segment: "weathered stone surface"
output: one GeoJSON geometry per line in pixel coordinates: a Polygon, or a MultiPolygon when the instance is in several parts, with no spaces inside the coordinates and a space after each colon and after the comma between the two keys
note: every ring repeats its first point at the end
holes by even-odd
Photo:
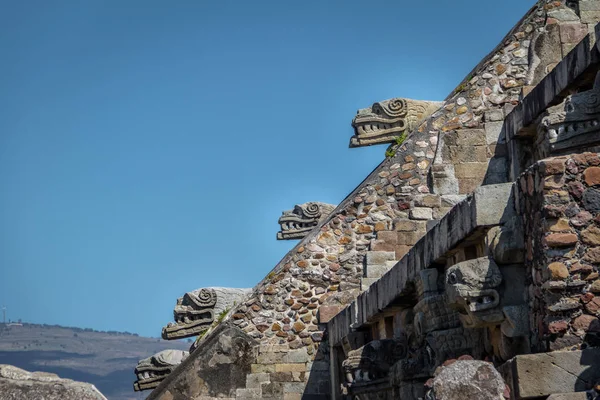
{"type": "Polygon", "coordinates": [[[587,400],[588,398],[585,392],[576,392],[572,393],[551,394],[546,400],[587,400]]]}
{"type": "Polygon", "coordinates": [[[547,353],[524,355],[519,355],[502,366],[501,371],[515,395],[518,399],[534,399],[556,393],[562,393],[579,392],[587,390],[600,378],[600,364],[596,362],[600,356],[600,349],[587,349],[580,351],[558,351],[547,353]]]}
{"type": "Polygon", "coordinates": [[[514,215],[514,201],[512,193],[512,182],[505,184],[497,184],[478,187],[474,194],[476,223],[479,226],[497,225],[509,217],[514,215]]]}
{"type": "Polygon", "coordinates": [[[13,366],[0,364],[0,399],[5,400],[29,399],[58,400],[107,400],[93,385],[67,379],[63,379],[52,373],[40,372],[29,372],[13,366]]]}
{"type": "Polygon", "coordinates": [[[434,378],[433,385],[433,390],[436,400],[464,400],[468,399],[487,400],[502,400],[505,387],[505,384],[499,372],[494,368],[493,364],[487,362],[474,360],[459,360],[447,366],[443,367],[440,373],[434,378]]]}

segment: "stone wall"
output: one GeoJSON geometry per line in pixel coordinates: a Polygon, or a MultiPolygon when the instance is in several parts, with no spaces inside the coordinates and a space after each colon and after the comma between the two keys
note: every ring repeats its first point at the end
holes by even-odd
{"type": "Polygon", "coordinates": [[[594,152],[550,158],[538,162],[528,169],[519,179],[521,212],[524,221],[526,242],[526,264],[528,269],[531,318],[532,343],[534,351],[545,351],[574,348],[587,344],[599,344],[597,336],[600,331],[600,322],[598,315],[600,308],[600,281],[598,271],[600,260],[600,181],[600,156],[594,152]]]}

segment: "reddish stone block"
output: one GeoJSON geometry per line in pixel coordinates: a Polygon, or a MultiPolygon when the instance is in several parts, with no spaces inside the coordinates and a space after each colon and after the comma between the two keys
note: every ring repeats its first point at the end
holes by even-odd
{"type": "Polygon", "coordinates": [[[371,246],[370,250],[375,251],[395,251],[396,247],[396,244],[395,244],[378,239],[371,242],[371,246]]]}
{"type": "Polygon", "coordinates": [[[588,186],[592,186],[600,184],[600,167],[589,167],[584,171],[583,176],[585,181],[588,186]]]}
{"type": "Polygon", "coordinates": [[[600,297],[595,297],[585,304],[585,308],[589,313],[593,314],[597,314],[600,309],[600,297]]]}
{"type": "Polygon", "coordinates": [[[587,25],[583,24],[560,24],[560,31],[561,43],[578,43],[588,34],[588,30],[587,25]]]}
{"type": "Polygon", "coordinates": [[[553,247],[566,247],[574,245],[578,242],[578,238],[576,234],[570,233],[554,233],[545,237],[545,240],[548,246],[553,247]]]}
{"type": "Polygon", "coordinates": [[[323,305],[319,308],[318,312],[319,316],[319,322],[322,323],[328,323],[334,316],[338,314],[341,308],[338,306],[331,306],[323,305]]]}
{"type": "Polygon", "coordinates": [[[596,332],[600,331],[600,321],[597,317],[589,315],[583,314],[574,319],[572,325],[574,329],[578,330],[582,330],[586,332],[596,332]]]}
{"type": "Polygon", "coordinates": [[[556,159],[551,159],[540,162],[542,172],[546,175],[553,175],[560,174],[564,173],[565,169],[565,165],[566,159],[554,158],[556,159]]]}
{"type": "Polygon", "coordinates": [[[568,328],[568,324],[566,321],[562,320],[560,321],[554,321],[548,324],[548,329],[549,333],[553,334],[557,334],[566,332],[568,328]]]}

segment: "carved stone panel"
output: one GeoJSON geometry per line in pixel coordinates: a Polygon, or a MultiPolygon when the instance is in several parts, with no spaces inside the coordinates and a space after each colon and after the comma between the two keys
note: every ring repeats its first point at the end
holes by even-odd
{"type": "Polygon", "coordinates": [[[574,150],[585,151],[594,146],[600,146],[600,75],[597,75],[593,88],[590,90],[570,95],[561,103],[548,109],[542,116],[538,128],[538,158],[543,158],[553,154],[565,153],[565,150],[574,150]]]}
{"type": "Polygon", "coordinates": [[[350,351],[347,358],[342,364],[345,374],[348,387],[357,384],[371,382],[379,379],[386,378],[392,365],[399,360],[406,357],[407,349],[407,344],[405,339],[384,339],[371,341],[358,349],[350,351]]]}

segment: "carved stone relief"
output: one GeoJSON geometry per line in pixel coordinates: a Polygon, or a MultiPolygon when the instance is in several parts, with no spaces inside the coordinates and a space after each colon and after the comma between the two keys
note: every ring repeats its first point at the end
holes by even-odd
{"type": "Polygon", "coordinates": [[[396,137],[409,133],[418,126],[419,123],[438,109],[442,104],[441,102],[421,101],[402,98],[393,98],[393,99],[376,102],[370,107],[358,110],[356,115],[352,122],[355,133],[350,140],[350,147],[359,147],[377,144],[390,143],[394,142],[396,137]]]}
{"type": "Polygon", "coordinates": [[[245,289],[214,287],[208,287],[195,290],[187,293],[182,297],[177,299],[177,303],[174,309],[174,321],[163,327],[162,334],[162,338],[168,340],[179,339],[198,335],[209,328],[221,313],[225,313],[229,310],[236,304],[238,304],[250,293],[251,289],[245,289]]]}
{"type": "Polygon", "coordinates": [[[164,350],[150,357],[139,361],[135,371],[137,379],[134,383],[134,391],[141,391],[155,388],[159,385],[161,381],[165,379],[190,353],[186,351],[176,350],[164,350]]]}
{"type": "Polygon", "coordinates": [[[412,322],[412,329],[408,329],[409,335],[407,356],[396,363],[392,370],[391,378],[393,386],[398,386],[403,382],[430,377],[434,370],[447,359],[467,354],[474,354],[480,357],[484,354],[484,342],[481,329],[467,329],[462,326],[459,317],[459,313],[448,306],[446,297],[440,289],[440,284],[437,270],[432,268],[421,271],[417,286],[420,300],[413,308],[414,318],[412,322]]]}
{"type": "Polygon", "coordinates": [[[538,126],[538,136],[537,140],[539,147],[539,158],[544,158],[551,154],[562,153],[568,149],[577,149],[589,151],[591,146],[600,146],[600,75],[597,74],[593,89],[568,96],[563,102],[553,107],[549,107],[541,117],[538,126]]]}
{"type": "Polygon", "coordinates": [[[282,229],[277,234],[277,240],[301,239],[307,235],[320,221],[324,219],[334,210],[336,206],[330,204],[318,202],[308,202],[303,204],[297,205],[292,210],[284,211],[278,221],[282,229]]]}
{"type": "Polygon", "coordinates": [[[516,352],[527,352],[527,334],[529,327],[527,306],[525,300],[524,268],[520,265],[503,266],[502,271],[493,259],[488,257],[482,257],[457,263],[446,270],[446,296],[449,306],[458,311],[460,315],[460,320],[464,328],[470,329],[479,328],[487,328],[488,333],[487,337],[494,351],[494,355],[502,360],[506,360],[514,356],[516,352]],[[503,285],[503,271],[506,275],[506,281],[503,285]]]}

